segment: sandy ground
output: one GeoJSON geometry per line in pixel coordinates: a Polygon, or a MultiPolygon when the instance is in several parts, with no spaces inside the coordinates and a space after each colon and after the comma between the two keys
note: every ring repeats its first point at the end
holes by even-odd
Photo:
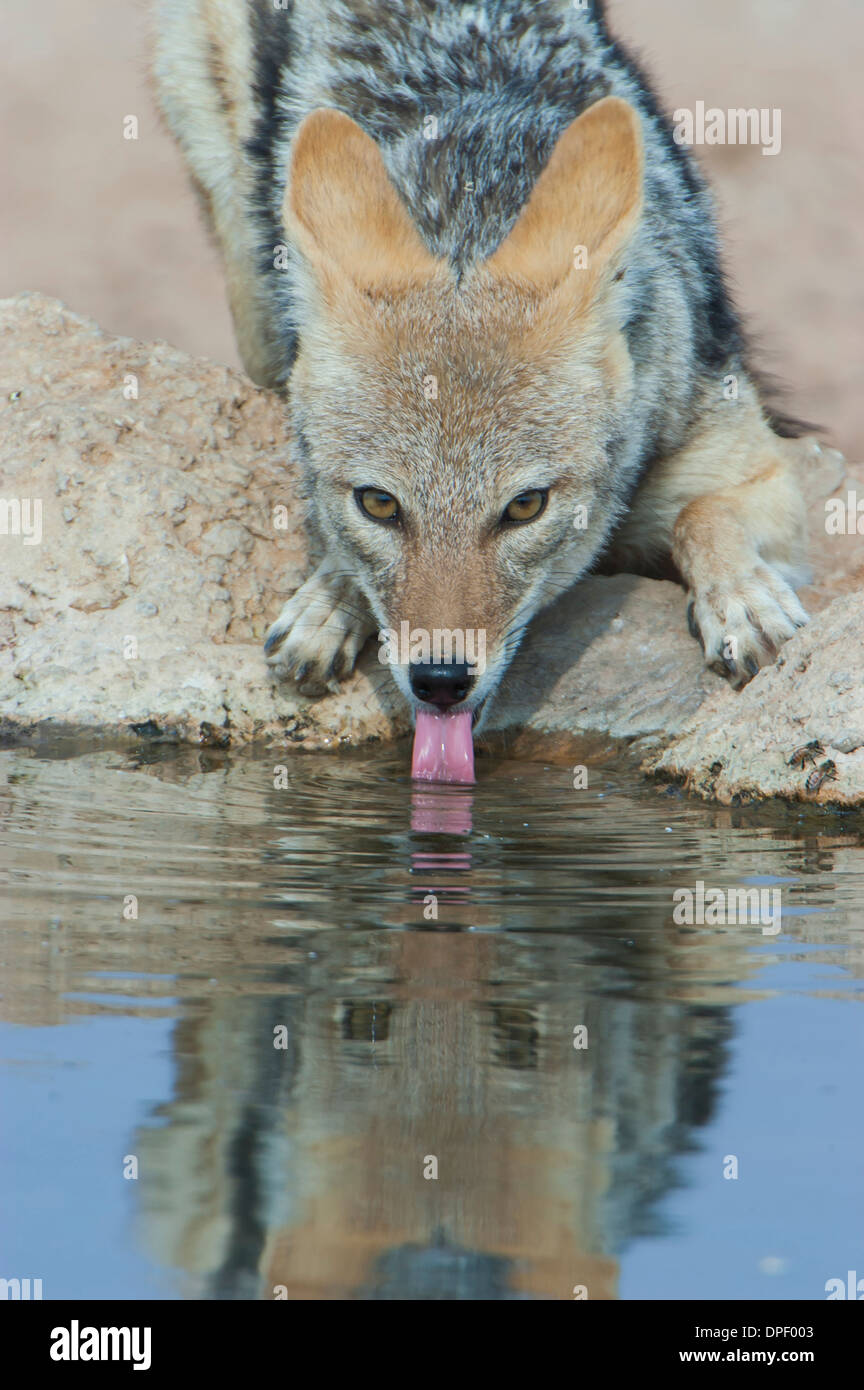
{"type": "MultiPolygon", "coordinates": [[[[859,378],[864,349],[864,166],[861,156],[864,127],[864,8],[858,0],[723,0],[609,0],[616,29],[640,53],[668,108],[696,106],[779,108],[782,113],[782,152],[772,159],[753,147],[717,146],[702,153],[718,195],[731,273],[739,299],[763,346],[763,363],[790,385],[789,408],[827,426],[831,440],[854,458],[864,457],[864,406],[859,378]]],[[[149,5],[95,0],[70,5],[68,0],[8,0],[0,21],[0,125],[4,133],[0,174],[4,208],[0,236],[0,296],[31,288],[58,296],[111,331],[143,339],[162,338],[188,351],[235,364],[237,360],[217,256],[202,230],[179,157],[159,124],[147,86],[145,29],[149,5]],[[123,139],[123,118],[139,117],[139,140],[123,139]]]]}

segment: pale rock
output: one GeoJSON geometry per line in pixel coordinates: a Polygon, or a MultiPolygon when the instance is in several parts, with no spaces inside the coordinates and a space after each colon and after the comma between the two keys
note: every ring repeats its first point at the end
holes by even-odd
{"type": "MultiPolygon", "coordinates": [[[[341,692],[312,702],[272,678],[260,648],[266,628],[308,571],[309,561],[282,400],[230,369],[190,357],[165,345],[114,338],[53,300],[29,293],[0,303],[0,499],[42,501],[42,543],[26,544],[23,535],[0,535],[0,732],[13,739],[69,732],[105,742],[144,737],[233,747],[252,742],[321,749],[409,735],[409,713],[372,641],[341,692]],[[289,510],[290,530],[278,530],[273,519],[280,504],[289,510]],[[138,398],[124,396],[132,376],[138,398]]],[[[721,800],[774,795],[850,805],[864,800],[864,537],[827,535],[824,500],[856,488],[864,498],[864,471],[811,441],[795,443],[811,505],[813,582],[802,594],[815,619],[740,693],[704,667],[701,651],[687,631],[685,594],[674,584],[625,575],[589,578],[535,620],[490,712],[484,740],[520,754],[567,757],[626,748],[642,757],[646,771],[721,800]],[[813,737],[822,741],[838,775],[813,794],[803,790],[808,772],[788,767],[790,750],[813,737]]]]}

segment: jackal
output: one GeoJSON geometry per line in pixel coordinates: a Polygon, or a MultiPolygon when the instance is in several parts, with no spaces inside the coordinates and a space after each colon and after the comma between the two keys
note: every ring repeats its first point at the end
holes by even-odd
{"type": "Polygon", "coordinates": [[[448,765],[500,682],[532,615],[595,566],[677,574],[690,591],[689,621],[710,662],[743,682],[807,619],[793,588],[803,550],[804,510],[784,426],[766,405],[721,271],[711,197],[690,153],[679,144],[639,68],[609,35],[601,0],[473,0],[160,0],[157,10],[154,68],[161,108],[187,162],[222,255],[240,353],[253,380],[284,389],[308,504],[308,528],[326,557],[273,623],[265,643],[270,663],[309,694],[347,676],[368,636],[377,631],[483,630],[487,652],[483,673],[417,659],[392,665],[395,678],[448,765]]]}

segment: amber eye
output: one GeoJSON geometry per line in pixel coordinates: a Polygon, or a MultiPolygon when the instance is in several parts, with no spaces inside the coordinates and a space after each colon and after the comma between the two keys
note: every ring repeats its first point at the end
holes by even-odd
{"type": "Polygon", "coordinates": [[[534,520],[541,514],[545,507],[548,495],[546,491],[537,489],[524,492],[513,499],[505,510],[502,520],[504,523],[521,524],[534,520]]]}
{"type": "Polygon", "coordinates": [[[397,500],[391,495],[376,488],[357,488],[354,495],[359,505],[366,515],[379,522],[393,522],[399,517],[399,506],[397,500]]]}

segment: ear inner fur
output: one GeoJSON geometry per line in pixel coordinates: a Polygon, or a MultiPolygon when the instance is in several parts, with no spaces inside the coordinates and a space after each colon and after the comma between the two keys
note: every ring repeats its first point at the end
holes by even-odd
{"type": "Polygon", "coordinates": [[[364,292],[371,293],[403,290],[425,281],[442,267],[424,245],[389,176],[376,143],[354,121],[339,111],[320,107],[304,119],[295,138],[283,209],[286,232],[325,283],[342,277],[364,292]]]}
{"type": "Polygon", "coordinates": [[[635,229],[641,212],[644,156],[639,116],[631,105],[611,96],[594,104],[564,130],[512,230],[485,265],[494,275],[526,281],[549,293],[573,272],[574,288],[595,289],[598,280],[613,269],[618,256],[635,229]],[[575,250],[582,245],[588,254],[585,269],[576,269],[575,250]]]}

